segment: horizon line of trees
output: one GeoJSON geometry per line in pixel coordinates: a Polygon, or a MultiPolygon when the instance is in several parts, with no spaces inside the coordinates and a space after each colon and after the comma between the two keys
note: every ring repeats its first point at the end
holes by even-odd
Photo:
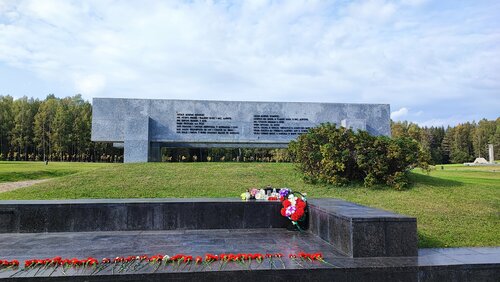
{"type": "Polygon", "coordinates": [[[494,148],[494,160],[500,160],[500,116],[495,120],[491,120],[483,119],[478,122],[467,122],[453,126],[421,127],[414,123],[405,121],[401,122],[391,122],[391,133],[393,138],[402,137],[409,137],[415,140],[422,146],[423,150],[429,152],[431,164],[443,164],[472,162],[478,157],[482,157],[489,161],[488,144],[493,144],[494,148]]]}
{"type": "Polygon", "coordinates": [[[96,143],[91,141],[91,127],[92,107],[90,103],[84,100],[80,94],[70,97],[58,98],[51,94],[43,100],[25,97],[15,99],[11,96],[0,96],[0,160],[25,161],[69,161],[92,162],[119,162],[123,160],[122,152],[108,143],[96,143]]]}
{"type": "MultiPolygon", "coordinates": [[[[0,96],[0,160],[47,161],[115,162],[123,162],[123,149],[113,147],[111,143],[91,142],[91,129],[92,106],[79,95],[62,98],[58,98],[51,94],[43,100],[25,97],[15,99],[11,96],[0,96]]],[[[495,160],[500,159],[500,117],[495,120],[483,119],[478,122],[467,122],[453,126],[422,127],[417,124],[406,121],[391,122],[392,137],[409,137],[417,141],[430,156],[432,164],[462,163],[471,161],[480,156],[488,159],[488,153],[487,144],[493,144],[495,148],[495,160]]],[[[249,149],[231,149],[213,148],[200,150],[183,148],[175,149],[165,148],[162,152],[162,161],[250,161],[275,162],[292,161],[286,149],[265,149],[261,148],[249,149]]]]}

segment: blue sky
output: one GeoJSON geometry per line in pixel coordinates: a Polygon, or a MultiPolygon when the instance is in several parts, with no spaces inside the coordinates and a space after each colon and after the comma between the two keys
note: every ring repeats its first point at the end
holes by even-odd
{"type": "Polygon", "coordinates": [[[63,97],[79,93],[89,100],[93,97],[116,97],[223,100],[389,103],[394,120],[408,120],[424,125],[451,125],[483,118],[494,119],[500,116],[500,1],[419,0],[307,1],[72,1],[65,0],[20,1],[0,0],[0,95],[43,97],[50,93],[63,97]]]}

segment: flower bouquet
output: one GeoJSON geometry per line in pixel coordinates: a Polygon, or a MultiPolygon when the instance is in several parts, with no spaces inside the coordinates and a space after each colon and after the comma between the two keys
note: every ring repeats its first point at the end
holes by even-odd
{"type": "Polygon", "coordinates": [[[296,227],[300,231],[307,229],[307,202],[306,195],[299,192],[294,192],[288,188],[283,188],[279,190],[279,198],[282,203],[281,215],[290,219],[292,223],[292,227],[296,227]]]}
{"type": "Polygon", "coordinates": [[[249,189],[245,192],[240,195],[243,201],[244,200],[259,200],[272,201],[276,201],[279,199],[279,195],[276,189],[269,186],[264,189],[252,188],[249,189]]]}

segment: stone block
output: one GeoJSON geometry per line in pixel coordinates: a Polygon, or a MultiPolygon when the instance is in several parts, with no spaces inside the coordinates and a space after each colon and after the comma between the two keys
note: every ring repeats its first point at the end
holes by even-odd
{"type": "Polygon", "coordinates": [[[11,208],[9,209],[0,209],[0,233],[8,232],[10,230],[15,230],[16,228],[16,214],[15,209],[11,208]]]}
{"type": "Polygon", "coordinates": [[[389,221],[385,222],[386,252],[386,256],[418,256],[418,244],[417,225],[415,221],[402,222],[400,221],[394,222],[389,221]]]}
{"type": "Polygon", "coordinates": [[[350,257],[354,257],[415,256],[417,253],[417,227],[415,218],[405,216],[382,210],[368,207],[336,199],[311,199],[309,203],[311,214],[311,225],[310,232],[318,236],[331,244],[338,251],[350,257]]]}
{"type": "Polygon", "coordinates": [[[386,245],[384,225],[384,222],[357,222],[353,221],[352,224],[352,257],[373,257],[386,256],[385,251],[386,245]]]}

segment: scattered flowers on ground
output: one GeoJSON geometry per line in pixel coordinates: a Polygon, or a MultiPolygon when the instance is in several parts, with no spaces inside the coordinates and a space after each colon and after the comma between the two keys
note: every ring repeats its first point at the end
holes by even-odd
{"type": "MultiPolygon", "coordinates": [[[[162,254],[158,254],[150,256],[144,255],[98,259],[93,257],[89,257],[84,259],[74,258],[63,258],[59,256],[53,258],[37,259],[39,258],[24,260],[24,268],[21,268],[18,260],[0,260],[0,271],[18,270],[9,277],[34,276],[50,276],[58,270],[64,275],[68,275],[68,271],[72,269],[72,274],[80,272],[84,272],[89,275],[95,275],[106,269],[112,274],[127,272],[137,272],[141,270],[155,272],[159,270],[166,271],[171,270],[175,271],[186,270],[190,270],[192,266],[199,270],[203,270],[205,268],[222,270],[227,264],[231,263],[238,264],[246,269],[253,269],[261,267],[262,263],[267,263],[271,269],[285,269],[286,265],[283,259],[285,256],[281,253],[268,253],[264,254],[258,253],[230,253],[214,254],[208,253],[203,256],[194,256],[183,254],[177,254],[173,256],[162,254]]],[[[289,254],[288,258],[297,265],[301,267],[310,266],[316,261],[328,264],[323,258],[322,253],[308,253],[300,252],[295,254],[289,254]]]]}

